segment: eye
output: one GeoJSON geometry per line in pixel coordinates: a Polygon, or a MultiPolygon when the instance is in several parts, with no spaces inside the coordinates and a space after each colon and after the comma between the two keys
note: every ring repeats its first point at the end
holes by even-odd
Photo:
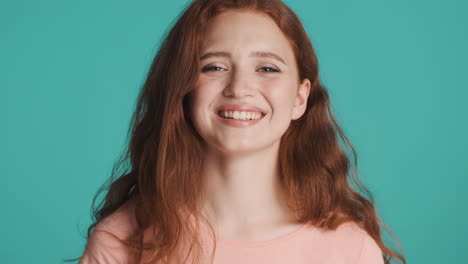
{"type": "Polygon", "coordinates": [[[278,72],[280,71],[276,69],[271,67],[263,67],[259,69],[265,69],[265,72],[278,72]]]}
{"type": "Polygon", "coordinates": [[[204,67],[202,70],[202,72],[210,71],[214,69],[215,71],[219,71],[224,68],[220,67],[221,66],[206,66],[208,67],[204,67]]]}

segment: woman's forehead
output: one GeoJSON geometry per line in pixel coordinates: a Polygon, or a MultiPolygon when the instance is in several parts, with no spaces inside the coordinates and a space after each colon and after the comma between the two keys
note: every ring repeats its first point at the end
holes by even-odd
{"type": "Polygon", "coordinates": [[[235,53],[251,53],[255,51],[262,51],[275,53],[287,60],[293,59],[293,52],[288,40],[281,30],[272,19],[268,15],[256,12],[236,11],[227,11],[217,16],[210,20],[203,33],[200,39],[201,40],[200,47],[201,53],[211,52],[228,51],[235,53]]]}

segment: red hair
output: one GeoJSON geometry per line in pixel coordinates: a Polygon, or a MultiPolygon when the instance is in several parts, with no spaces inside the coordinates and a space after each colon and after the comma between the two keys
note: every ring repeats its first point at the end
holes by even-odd
{"type": "Polygon", "coordinates": [[[134,249],[136,261],[140,263],[143,249],[148,250],[152,262],[173,260],[183,237],[191,237],[191,250],[202,245],[197,238],[197,229],[184,224],[185,215],[182,211],[188,212],[198,220],[200,213],[201,182],[200,175],[194,172],[201,171],[202,159],[202,140],[187,117],[189,109],[188,98],[199,73],[199,42],[202,31],[214,16],[229,10],[244,10],[265,14],[272,18],[289,41],[294,52],[300,80],[307,78],[312,84],[305,112],[300,119],[293,120],[281,140],[279,155],[280,181],[287,192],[285,200],[301,222],[311,221],[315,226],[325,229],[335,229],[344,222],[353,221],[366,230],[382,250],[385,263],[390,263],[390,259],[396,258],[406,263],[403,256],[385,246],[381,236],[381,227],[392,233],[378,217],[371,192],[361,184],[357,174],[357,155],[352,145],[334,118],[330,106],[328,92],[320,82],[317,58],[307,34],[295,13],[279,0],[195,0],[185,8],[163,42],[151,66],[145,83],[140,92],[129,131],[130,141],[125,153],[115,165],[109,185],[104,185],[98,193],[107,191],[105,198],[99,205],[95,206],[97,195],[93,201],[95,222],[88,228],[88,238],[98,223],[132,198],[135,202],[135,217],[139,227],[133,235],[124,241],[129,247],[134,249]],[[152,244],[143,243],[143,233],[153,227],[152,244]],[[349,155],[344,151],[347,147],[350,151],[349,155]]]}

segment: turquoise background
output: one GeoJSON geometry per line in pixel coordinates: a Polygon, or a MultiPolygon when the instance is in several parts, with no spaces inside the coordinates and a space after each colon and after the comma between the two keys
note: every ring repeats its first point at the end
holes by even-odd
{"type": "MultiPolygon", "coordinates": [[[[92,198],[98,188],[108,177],[113,163],[122,149],[135,100],[161,37],[187,1],[51,1],[1,0],[0,5],[0,111],[2,128],[0,132],[0,167],[2,183],[1,200],[5,207],[1,219],[1,263],[61,263],[62,258],[73,258],[81,254],[85,244],[83,236],[90,222],[90,209],[92,198]]],[[[329,91],[335,114],[358,151],[359,169],[364,182],[375,195],[378,211],[403,244],[408,263],[465,263],[468,258],[467,225],[468,150],[467,130],[468,126],[467,87],[468,67],[468,1],[379,0],[343,1],[286,1],[302,19],[318,54],[322,79],[329,91]]]]}

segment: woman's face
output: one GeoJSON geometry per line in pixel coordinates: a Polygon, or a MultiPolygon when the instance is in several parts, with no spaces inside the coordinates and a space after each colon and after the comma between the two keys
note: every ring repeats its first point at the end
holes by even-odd
{"type": "Polygon", "coordinates": [[[304,113],[311,83],[306,79],[300,83],[298,79],[298,72],[293,51],[288,41],[272,19],[265,15],[259,13],[249,12],[229,11],[221,14],[213,19],[205,30],[200,48],[201,62],[198,78],[190,98],[191,112],[191,118],[195,128],[208,145],[224,153],[253,152],[278,143],[291,121],[298,118],[304,113]],[[262,112],[262,116],[258,120],[244,121],[236,118],[244,118],[242,112],[262,112]],[[219,110],[225,110],[224,115],[237,111],[230,119],[221,117],[219,110]]]}

